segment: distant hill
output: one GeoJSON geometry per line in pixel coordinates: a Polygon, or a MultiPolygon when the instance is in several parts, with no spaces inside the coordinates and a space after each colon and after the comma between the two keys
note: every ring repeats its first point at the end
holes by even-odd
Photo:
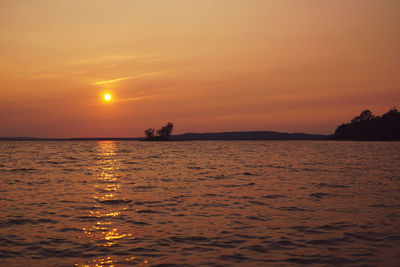
{"type": "Polygon", "coordinates": [[[27,137],[0,137],[0,141],[47,141],[56,140],[58,139],[47,138],[43,138],[27,137]]]}
{"type": "MultiPolygon", "coordinates": [[[[172,135],[169,140],[175,141],[210,140],[326,140],[331,139],[329,135],[312,134],[298,133],[289,133],[269,131],[245,131],[241,132],[228,132],[206,133],[186,133],[178,135],[172,135]]],[[[65,138],[61,139],[53,138],[44,138],[22,137],[0,137],[0,140],[7,141],[5,140],[12,141],[101,141],[105,140],[120,141],[131,141],[144,140],[144,138],[109,138],[105,137],[101,138],[65,138]]]]}
{"type": "Polygon", "coordinates": [[[171,140],[226,140],[325,140],[330,139],[328,135],[311,134],[299,133],[288,133],[269,131],[246,131],[242,132],[229,132],[207,133],[187,133],[179,135],[175,135],[171,136],[171,140]]]}

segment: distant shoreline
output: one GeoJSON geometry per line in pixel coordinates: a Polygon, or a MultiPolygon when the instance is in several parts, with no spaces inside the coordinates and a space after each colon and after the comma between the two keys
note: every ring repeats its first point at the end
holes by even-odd
{"type": "MultiPolygon", "coordinates": [[[[187,133],[171,136],[169,141],[199,141],[204,140],[227,141],[231,140],[234,141],[244,140],[242,141],[263,140],[333,140],[331,135],[296,133],[290,133],[270,131],[244,131],[242,132],[228,132],[206,133],[187,133]]],[[[24,137],[0,137],[0,141],[144,141],[145,137],[94,137],[72,138],[46,138],[24,137]]],[[[153,143],[158,141],[149,141],[153,143]]]]}

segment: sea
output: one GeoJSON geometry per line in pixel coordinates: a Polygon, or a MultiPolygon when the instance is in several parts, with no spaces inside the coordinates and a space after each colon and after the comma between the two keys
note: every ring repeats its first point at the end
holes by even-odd
{"type": "Polygon", "coordinates": [[[206,266],[400,266],[400,142],[278,141],[206,141],[164,142],[116,141],[1,141],[0,146],[0,266],[206,266]]]}

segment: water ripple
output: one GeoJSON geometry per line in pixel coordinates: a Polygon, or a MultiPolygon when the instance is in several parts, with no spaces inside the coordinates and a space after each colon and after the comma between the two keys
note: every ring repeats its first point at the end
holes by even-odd
{"type": "Polygon", "coordinates": [[[400,266],[398,254],[400,246],[399,224],[400,176],[400,142],[285,142],[281,141],[235,142],[121,142],[0,142],[0,178],[2,183],[0,201],[0,261],[2,266],[126,266],[282,266],[335,265],[344,266],[400,266]]]}

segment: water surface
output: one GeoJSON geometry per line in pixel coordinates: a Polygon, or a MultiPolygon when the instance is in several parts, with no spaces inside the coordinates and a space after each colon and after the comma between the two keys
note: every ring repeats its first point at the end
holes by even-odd
{"type": "Polygon", "coordinates": [[[400,262],[400,142],[258,141],[217,141],[150,143],[140,142],[0,142],[0,261],[2,266],[183,266],[265,266],[298,265],[398,266],[400,262]]]}

